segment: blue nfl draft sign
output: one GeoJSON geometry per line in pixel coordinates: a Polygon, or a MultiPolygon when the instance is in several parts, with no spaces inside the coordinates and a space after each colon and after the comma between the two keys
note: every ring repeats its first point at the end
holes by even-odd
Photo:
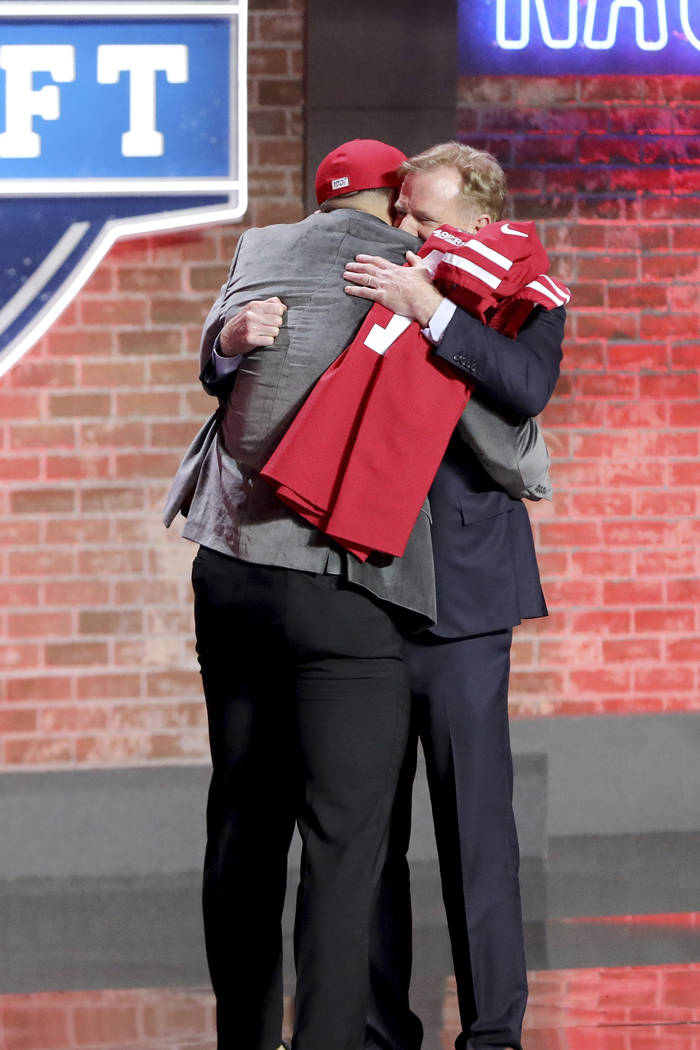
{"type": "Polygon", "coordinates": [[[613,75],[698,74],[700,70],[700,0],[459,0],[459,67],[462,74],[525,75],[608,74],[613,75]]]}
{"type": "Polygon", "coordinates": [[[246,49],[247,1],[226,2],[61,0],[0,2],[0,209],[2,217],[0,244],[0,376],[40,337],[73,298],[117,238],[241,218],[247,207],[246,49]]]}

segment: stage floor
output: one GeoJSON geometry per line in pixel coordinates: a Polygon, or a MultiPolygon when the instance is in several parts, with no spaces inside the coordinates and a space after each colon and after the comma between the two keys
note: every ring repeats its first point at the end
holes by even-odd
{"type": "MultiPolygon", "coordinates": [[[[553,840],[546,863],[523,866],[522,879],[530,994],[524,1041],[527,1050],[700,1050],[700,835],[655,835],[553,840]]],[[[13,882],[0,885],[0,1050],[213,1050],[214,1022],[200,928],[198,875],[170,878],[52,882],[13,882]]],[[[457,1030],[456,998],[435,865],[424,864],[414,867],[415,939],[413,1006],[425,1024],[425,1050],[450,1050],[457,1030]]],[[[291,951],[287,951],[287,984],[292,992],[291,951]]],[[[284,916],[289,947],[290,907],[284,916]]]]}

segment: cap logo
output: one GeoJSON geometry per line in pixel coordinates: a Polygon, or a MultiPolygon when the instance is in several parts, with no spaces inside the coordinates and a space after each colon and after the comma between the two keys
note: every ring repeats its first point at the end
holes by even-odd
{"type": "Polygon", "coordinates": [[[345,177],[333,179],[331,185],[332,190],[335,190],[343,188],[349,187],[350,183],[349,177],[345,176],[345,177]]]}

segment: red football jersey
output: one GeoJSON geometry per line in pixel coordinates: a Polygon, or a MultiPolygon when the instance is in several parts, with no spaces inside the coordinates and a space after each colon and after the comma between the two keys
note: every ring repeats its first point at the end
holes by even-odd
{"type": "MultiPolygon", "coordinates": [[[[280,499],[363,561],[374,551],[401,556],[453,431],[471,393],[471,384],[433,353],[418,324],[375,303],[352,343],[322,376],[260,474],[273,485],[280,499]]],[[[483,321],[513,337],[536,304],[551,308],[569,301],[568,289],[544,275],[549,261],[531,223],[491,223],[474,236],[448,226],[439,227],[420,250],[441,292],[483,321]]]]}

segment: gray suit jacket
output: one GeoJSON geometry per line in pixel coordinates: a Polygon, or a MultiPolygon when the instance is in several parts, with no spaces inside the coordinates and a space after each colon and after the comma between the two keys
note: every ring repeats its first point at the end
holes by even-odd
{"type": "Polygon", "coordinates": [[[342,274],[346,263],[363,251],[401,263],[407,250],[419,247],[416,239],[362,212],[345,209],[323,214],[315,213],[299,223],[249,230],[241,237],[229,276],[205,323],[201,364],[206,367],[215,338],[226,319],[251,300],[279,295],[288,307],[283,327],[273,347],[245,355],[231,390],[185,454],[165,505],[164,520],[168,526],[180,510],[188,516],[182,535],[205,546],[250,562],[307,571],[340,573],[380,599],[410,613],[416,625],[434,622],[436,609],[428,501],[420,513],[402,559],[374,555],[363,565],[283,505],[258,474],[318,378],[355,336],[371,304],[366,300],[345,295],[342,274]]]}

